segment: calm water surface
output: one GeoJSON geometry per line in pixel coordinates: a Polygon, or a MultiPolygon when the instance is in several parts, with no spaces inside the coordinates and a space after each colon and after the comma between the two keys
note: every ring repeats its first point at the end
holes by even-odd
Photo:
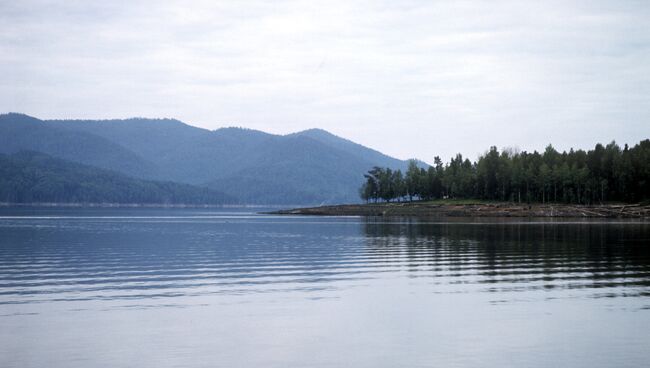
{"type": "Polygon", "coordinates": [[[650,222],[535,222],[495,220],[489,222],[309,217],[282,217],[254,214],[245,210],[61,209],[18,209],[0,208],[0,367],[492,367],[515,366],[540,367],[645,367],[650,361],[650,222]]]}

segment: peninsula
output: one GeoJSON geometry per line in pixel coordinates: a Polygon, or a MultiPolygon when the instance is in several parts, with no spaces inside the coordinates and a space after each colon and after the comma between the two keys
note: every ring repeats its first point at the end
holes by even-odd
{"type": "Polygon", "coordinates": [[[650,219],[650,204],[614,204],[592,205],[546,204],[521,204],[504,202],[484,203],[468,201],[423,201],[421,202],[384,203],[338,205],[291,209],[272,212],[273,214],[294,215],[349,216],[402,216],[425,217],[507,217],[552,218],[631,218],[650,219]]]}

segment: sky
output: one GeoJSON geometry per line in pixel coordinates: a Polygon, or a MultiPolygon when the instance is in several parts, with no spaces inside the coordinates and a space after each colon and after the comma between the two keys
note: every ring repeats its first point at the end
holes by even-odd
{"type": "Polygon", "coordinates": [[[458,152],[473,160],[492,146],[542,151],[550,142],[560,150],[592,147],[598,142],[634,143],[650,137],[650,1],[183,1],[18,1],[0,0],[0,113],[20,112],[44,119],[66,118],[97,119],[140,117],[179,119],[189,124],[210,129],[235,125],[280,134],[317,127],[399,158],[418,158],[431,163],[437,154],[445,161],[458,152]]]}

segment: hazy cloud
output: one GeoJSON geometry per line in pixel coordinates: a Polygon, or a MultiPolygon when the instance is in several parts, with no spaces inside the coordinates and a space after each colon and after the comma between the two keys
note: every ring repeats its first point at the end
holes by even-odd
{"type": "Polygon", "coordinates": [[[20,111],[42,118],[174,117],[194,125],[210,128],[236,125],[282,134],[317,126],[401,158],[416,156],[429,162],[436,153],[446,158],[459,151],[473,158],[490,145],[541,149],[550,141],[563,150],[571,146],[587,148],[599,141],[635,142],[650,135],[650,3],[643,1],[528,1],[382,1],[231,1],[130,1],[102,2],[0,1],[0,112],[20,111]]]}

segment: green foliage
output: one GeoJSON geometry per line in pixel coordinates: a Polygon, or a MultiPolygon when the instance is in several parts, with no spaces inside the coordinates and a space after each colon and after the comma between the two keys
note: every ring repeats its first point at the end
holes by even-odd
{"type": "Polygon", "coordinates": [[[408,173],[405,180],[401,170],[394,171],[389,168],[375,167],[364,175],[366,179],[360,190],[361,198],[366,201],[374,200],[375,202],[379,199],[389,202],[394,199],[400,200],[407,196],[409,191],[408,173]]]}
{"type": "Polygon", "coordinates": [[[510,150],[498,151],[496,147],[492,147],[474,163],[458,155],[445,165],[436,156],[433,166],[426,170],[418,168],[415,162],[410,162],[403,185],[397,178],[390,180],[389,169],[375,167],[365,175],[366,181],[361,190],[363,199],[367,201],[412,199],[429,200],[467,199],[495,201],[532,202],[555,202],[588,204],[609,201],[634,202],[647,201],[650,197],[650,140],[645,139],[630,149],[627,144],[622,150],[614,141],[606,146],[599,144],[589,151],[579,150],[559,153],[549,144],[543,153],[514,152],[510,150]],[[393,191],[393,186],[405,185],[405,191],[393,191]]]}

